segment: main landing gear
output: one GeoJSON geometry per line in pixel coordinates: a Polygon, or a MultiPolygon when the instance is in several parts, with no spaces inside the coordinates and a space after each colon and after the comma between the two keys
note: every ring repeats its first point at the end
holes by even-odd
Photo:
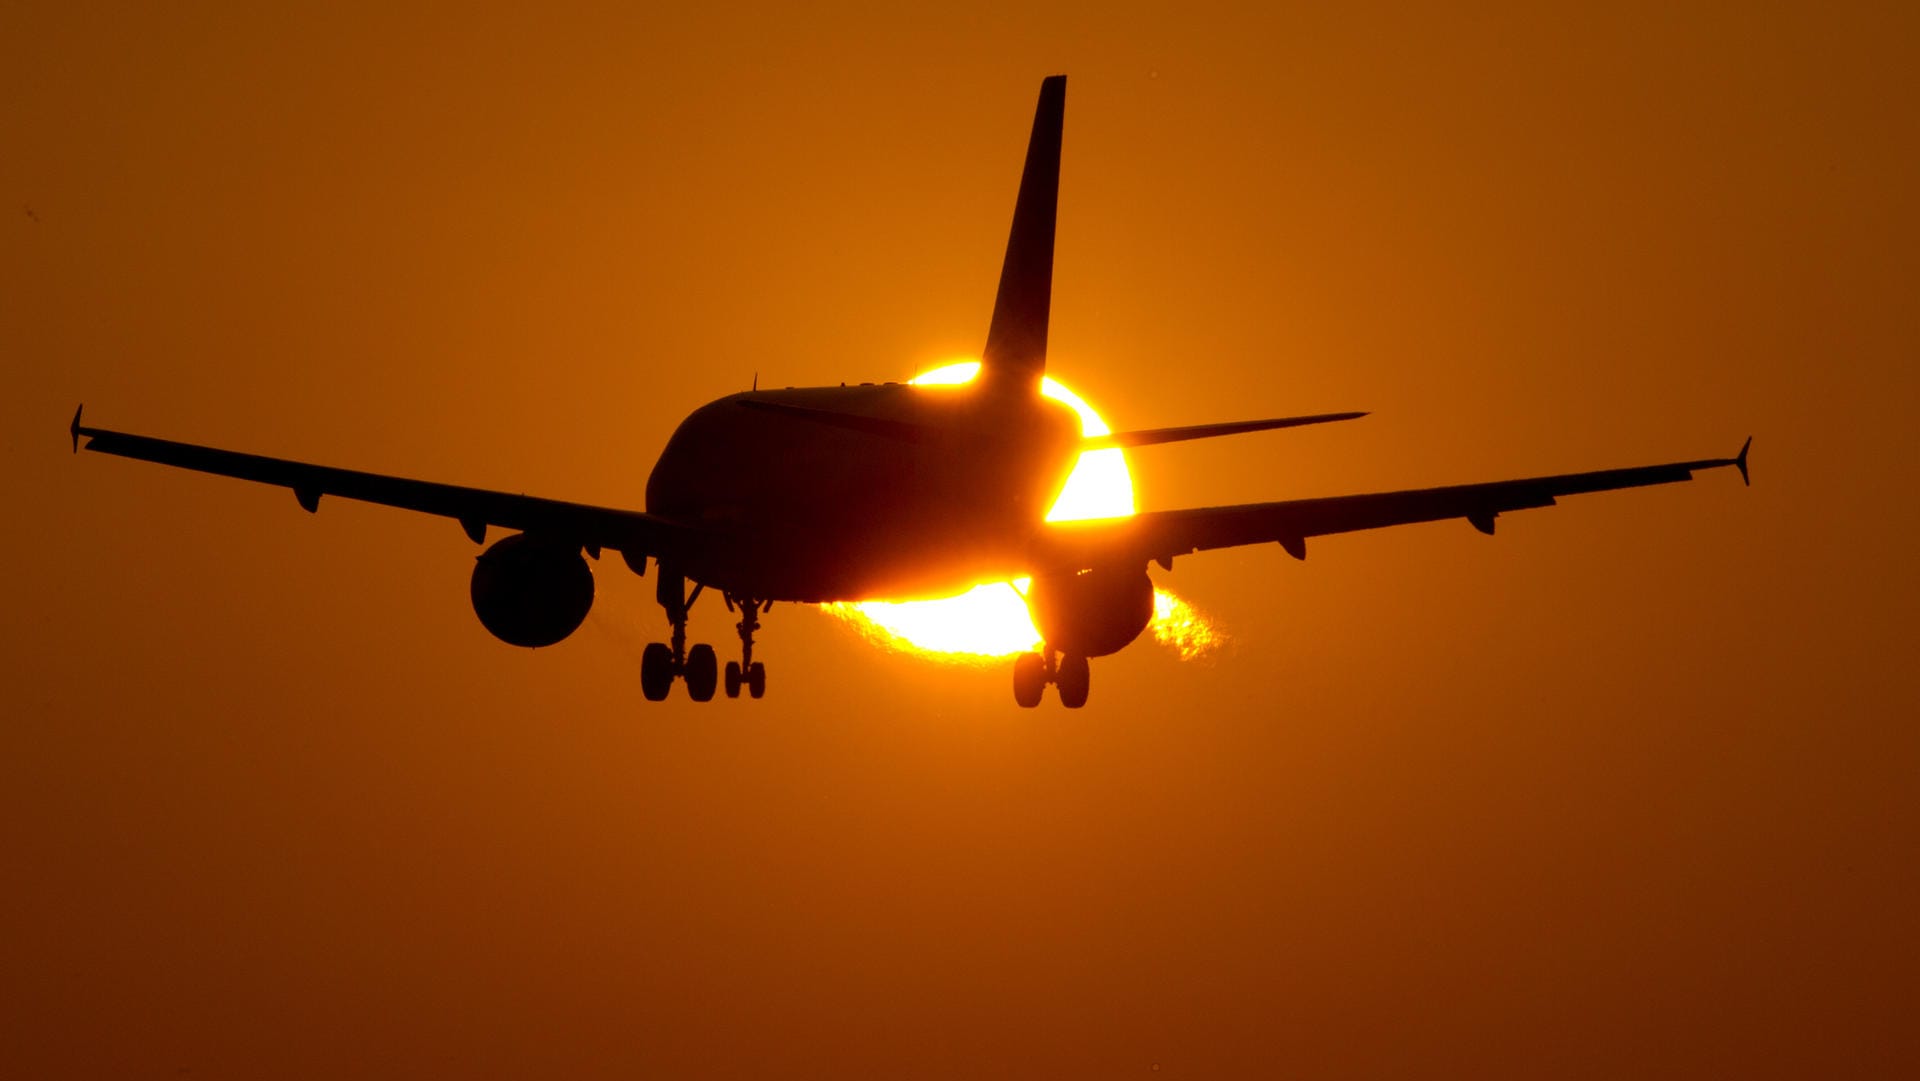
{"type": "Polygon", "coordinates": [[[727,594],[725,598],[730,609],[738,611],[742,618],[735,626],[742,643],[742,658],[740,662],[728,661],[725,673],[725,690],[728,698],[737,698],[743,685],[753,699],[762,698],[765,692],[765,669],[763,663],[752,660],[753,634],[759,627],[758,615],[766,603],[727,594]]]}
{"type": "MultiPolygon", "coordinates": [[[[690,698],[697,702],[709,702],[720,684],[720,671],[713,646],[703,643],[686,648],[688,612],[705,587],[696,583],[688,594],[684,576],[662,569],[657,577],[656,596],[665,611],[672,628],[670,643],[649,643],[642,652],[641,683],[644,697],[652,702],[666,699],[676,678],[684,680],[690,698]]],[[[765,693],[765,665],[752,660],[753,634],[759,627],[758,615],[768,603],[724,594],[728,606],[743,615],[736,627],[742,643],[742,660],[726,664],[725,688],[728,698],[737,698],[743,685],[755,700],[765,693]]]]}
{"type": "Polygon", "coordinates": [[[1087,658],[1076,654],[1059,655],[1052,647],[1043,647],[1043,651],[1023,654],[1016,659],[1013,671],[1013,687],[1016,703],[1023,708],[1035,708],[1042,699],[1046,685],[1050,683],[1057,687],[1061,704],[1070,710],[1085,706],[1090,690],[1090,671],[1087,658]]]}

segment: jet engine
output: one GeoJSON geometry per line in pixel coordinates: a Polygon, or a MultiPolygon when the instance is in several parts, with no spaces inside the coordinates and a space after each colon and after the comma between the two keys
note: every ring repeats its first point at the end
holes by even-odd
{"type": "Polygon", "coordinates": [[[585,620],[594,597],[594,579],[579,546],[516,533],[497,542],[477,558],[469,590],[474,611],[488,631],[507,644],[531,648],[552,645],[566,638],[585,620]]]}
{"type": "Polygon", "coordinates": [[[1034,579],[1027,593],[1028,607],[1036,628],[1050,647],[1070,655],[1093,657],[1114,653],[1131,643],[1150,624],[1154,609],[1154,586],[1144,570],[1095,569],[1076,574],[1034,579]]]}

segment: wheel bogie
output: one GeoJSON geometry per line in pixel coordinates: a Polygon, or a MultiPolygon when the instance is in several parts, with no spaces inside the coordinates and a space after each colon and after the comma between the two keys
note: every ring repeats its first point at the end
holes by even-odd
{"type": "Polygon", "coordinates": [[[690,595],[686,589],[686,578],[662,565],[656,592],[671,627],[671,644],[651,643],[644,648],[642,660],[642,691],[650,702],[666,699],[676,678],[685,680],[689,697],[696,702],[709,702],[722,687],[729,698],[737,698],[744,687],[755,700],[765,695],[765,665],[752,661],[754,632],[760,626],[758,616],[768,602],[728,593],[726,598],[729,609],[741,612],[741,620],[736,626],[741,642],[742,656],[739,661],[729,661],[722,672],[712,645],[701,643],[688,648],[685,643],[689,610],[706,586],[696,583],[690,595]]]}
{"type": "Polygon", "coordinates": [[[1016,704],[1023,708],[1033,708],[1039,705],[1048,683],[1056,685],[1062,706],[1077,710],[1085,705],[1090,691],[1090,669],[1085,654],[1067,654],[1057,656],[1050,647],[1044,652],[1025,653],[1016,658],[1013,670],[1013,688],[1016,704]]]}

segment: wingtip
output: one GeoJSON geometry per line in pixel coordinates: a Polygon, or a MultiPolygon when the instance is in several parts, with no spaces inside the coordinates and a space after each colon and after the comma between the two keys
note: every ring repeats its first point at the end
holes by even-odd
{"type": "Polygon", "coordinates": [[[72,444],[73,452],[77,454],[78,442],[81,432],[81,421],[84,403],[80,403],[77,407],[71,422],[69,431],[72,444]]]}
{"type": "Polygon", "coordinates": [[[1751,484],[1748,462],[1748,456],[1752,440],[1752,436],[1748,436],[1734,462],[1742,477],[1744,485],[1750,486],[1751,484]]]}

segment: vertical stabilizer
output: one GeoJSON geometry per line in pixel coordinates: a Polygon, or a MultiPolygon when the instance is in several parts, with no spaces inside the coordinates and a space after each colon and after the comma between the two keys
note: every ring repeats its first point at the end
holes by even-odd
{"type": "Polygon", "coordinates": [[[1066,76],[1058,75],[1043,79],[983,358],[982,381],[1036,391],[1045,369],[1066,76]]]}

